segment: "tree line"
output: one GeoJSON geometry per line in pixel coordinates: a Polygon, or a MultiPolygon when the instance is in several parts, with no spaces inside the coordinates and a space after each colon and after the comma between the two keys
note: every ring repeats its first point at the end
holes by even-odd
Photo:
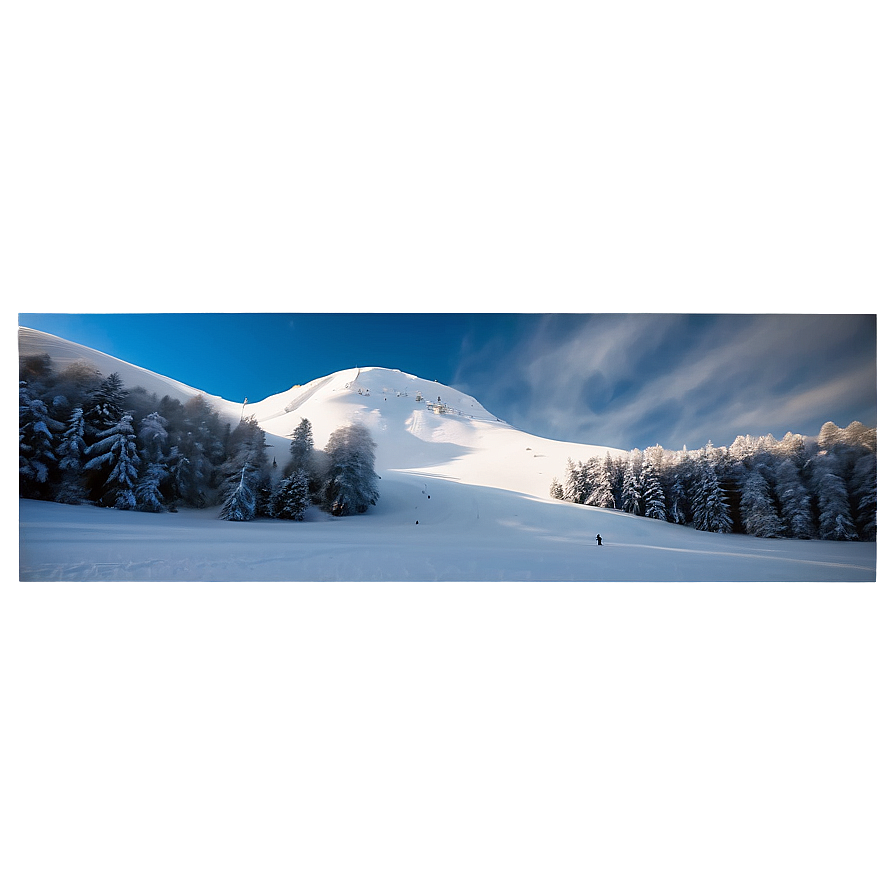
{"type": "Polygon", "coordinates": [[[783,438],[738,436],[728,448],[717,448],[710,442],[699,450],[670,451],[658,445],[615,456],[593,457],[583,463],[568,459],[565,481],[553,480],[549,491],[553,498],[621,511],[713,532],[739,532],[761,537],[811,538],[876,541],[876,430],[854,422],[844,429],[828,421],[813,440],[789,433],[783,438]]]}
{"type": "Polygon", "coordinates": [[[79,360],[58,371],[47,354],[20,358],[19,497],[73,504],[87,504],[148,512],[176,511],[178,507],[221,506],[220,518],[244,522],[262,516],[301,521],[311,503],[336,516],[364,513],[379,499],[375,466],[375,444],[366,428],[359,424],[344,425],[331,434],[323,451],[315,447],[310,421],[303,418],[292,434],[289,459],[282,471],[268,454],[265,434],[252,416],[233,426],[223,420],[200,393],[184,403],[167,395],[160,398],[141,387],[126,389],[118,373],[105,375],[79,360]]]}

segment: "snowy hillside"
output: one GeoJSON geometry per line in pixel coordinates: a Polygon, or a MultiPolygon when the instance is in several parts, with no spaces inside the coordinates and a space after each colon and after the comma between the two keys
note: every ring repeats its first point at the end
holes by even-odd
{"type": "Polygon", "coordinates": [[[426,471],[427,475],[473,484],[509,489],[546,498],[552,477],[564,478],[567,458],[584,460],[599,453],[623,453],[606,447],[553,441],[523,433],[498,419],[473,398],[450,387],[396,370],[364,367],[336,372],[245,406],[205,392],[96,351],[35,330],[19,328],[19,356],[48,354],[59,370],[76,360],[84,360],[105,375],[118,372],[126,388],[142,387],[149,392],[185,401],[198,393],[204,396],[223,419],[234,424],[243,416],[253,415],[268,437],[271,454],[282,468],[288,458],[289,438],[303,417],[311,422],[315,444],[323,448],[330,434],[341,425],[358,421],[368,427],[377,445],[377,471],[426,471]]]}
{"type": "MultiPolygon", "coordinates": [[[[368,427],[375,441],[380,500],[363,516],[336,518],[311,507],[303,522],[263,518],[239,524],[218,519],[216,508],[154,514],[20,500],[20,580],[297,581],[875,581],[876,545],[872,543],[771,540],[703,532],[615,511],[557,501],[548,497],[551,479],[563,479],[567,459],[582,460],[617,449],[547,440],[517,430],[497,418],[472,397],[444,385],[395,370],[363,367],[331,374],[246,406],[201,392],[222,418],[236,424],[242,414],[254,414],[281,469],[288,456],[289,436],[303,417],[311,422],[315,444],[322,448],[336,427],[357,421],[368,427]]],[[[20,350],[22,355],[47,354],[61,367],[82,358],[105,375],[117,371],[126,386],[187,400],[200,391],[100,353],[34,331],[21,329],[20,350]]]]}

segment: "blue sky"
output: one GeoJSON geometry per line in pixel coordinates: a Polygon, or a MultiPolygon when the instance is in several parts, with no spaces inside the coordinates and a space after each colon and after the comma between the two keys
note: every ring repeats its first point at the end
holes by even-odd
{"type": "Polygon", "coordinates": [[[19,314],[19,323],[93,348],[234,401],[255,401],[318,377],[357,365],[393,368],[454,386],[476,397],[486,408],[524,431],[550,438],[629,449],[659,444],[671,448],[729,444],[739,434],[783,436],[788,430],[812,436],[828,419],[844,427],[854,420],[877,426],[876,315],[791,314],[723,315],[695,314],[512,314],[508,313],[416,314],[412,313],[272,314],[165,313],[161,314],[19,314]]]}

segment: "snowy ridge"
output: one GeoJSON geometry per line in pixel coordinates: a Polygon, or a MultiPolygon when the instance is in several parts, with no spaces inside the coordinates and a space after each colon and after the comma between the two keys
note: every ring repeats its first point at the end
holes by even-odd
{"type": "Polygon", "coordinates": [[[166,394],[181,401],[187,401],[198,393],[205,396],[214,409],[229,419],[234,414],[239,418],[240,404],[211,395],[170,378],[90,348],[30,328],[18,327],[19,357],[48,354],[56,370],[60,370],[77,361],[83,361],[99,371],[104,377],[114,372],[121,376],[126,388],[142,387],[151,393],[155,392],[161,397],[166,394]]]}
{"type": "Polygon", "coordinates": [[[497,418],[474,398],[454,388],[394,369],[360,367],[335,372],[245,405],[216,396],[100,352],[38,331],[19,327],[19,355],[48,354],[58,370],[79,359],[89,363],[105,375],[118,372],[126,388],[141,387],[161,397],[166,394],[183,401],[201,394],[222,418],[234,425],[243,416],[252,415],[267,434],[272,456],[282,468],[288,459],[289,439],[303,417],[310,421],[316,446],[323,448],[332,432],[344,424],[357,422],[367,426],[377,444],[377,471],[425,472],[429,475],[466,483],[508,489],[546,499],[552,478],[564,479],[567,459],[583,460],[598,454],[623,452],[605,447],[549,440],[522,432],[497,418]]]}

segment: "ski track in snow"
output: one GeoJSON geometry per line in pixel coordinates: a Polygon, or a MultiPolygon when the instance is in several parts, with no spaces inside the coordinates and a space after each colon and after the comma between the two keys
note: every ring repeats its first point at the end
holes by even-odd
{"type": "MultiPolygon", "coordinates": [[[[668,551],[687,553],[695,553],[755,559],[756,555],[748,552],[718,551],[711,551],[702,549],[670,547],[657,545],[622,543],[609,542],[605,540],[602,547],[608,546],[649,550],[668,551]]],[[[774,559],[788,562],[813,564],[822,566],[841,567],[851,568],[866,571],[873,571],[874,567],[855,564],[839,563],[828,561],[782,556],[775,556],[774,559]]],[[[761,553],[770,553],[770,551],[764,551],[761,553]]]]}

